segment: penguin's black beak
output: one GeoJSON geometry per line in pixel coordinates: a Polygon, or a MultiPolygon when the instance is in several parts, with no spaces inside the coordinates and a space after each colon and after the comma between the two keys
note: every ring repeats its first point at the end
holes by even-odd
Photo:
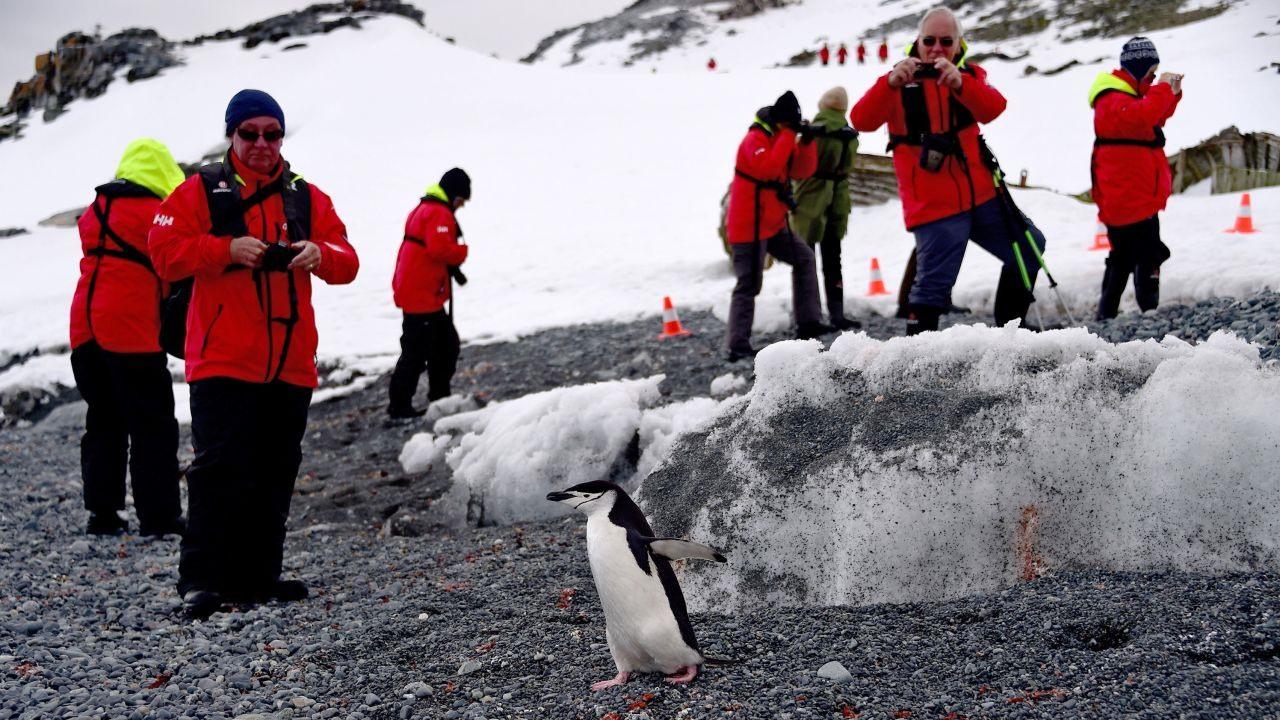
{"type": "Polygon", "coordinates": [[[568,493],[557,491],[546,494],[546,498],[548,501],[559,502],[574,497],[568,493]]]}

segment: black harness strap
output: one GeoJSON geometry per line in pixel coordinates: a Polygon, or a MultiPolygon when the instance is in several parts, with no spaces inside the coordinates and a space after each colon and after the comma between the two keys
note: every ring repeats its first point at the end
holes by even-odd
{"type": "MultiPolygon", "coordinates": [[[[926,136],[933,133],[932,126],[924,93],[924,83],[914,82],[901,87],[900,93],[906,127],[906,134],[891,133],[886,152],[890,152],[898,145],[902,144],[914,146],[922,145],[926,136]]],[[[977,123],[971,112],[952,94],[949,98],[949,109],[951,121],[948,133],[956,133],[977,123]]],[[[976,78],[976,74],[971,68],[965,67],[959,71],[976,78]]]]}
{"type": "MultiPolygon", "coordinates": [[[[459,239],[465,235],[458,221],[453,206],[437,197],[429,195],[425,195],[420,198],[420,204],[438,204],[448,212],[453,220],[457,235],[459,239]]],[[[449,284],[449,302],[448,315],[452,320],[454,299],[453,286],[453,276],[452,272],[446,272],[447,280],[449,284]]],[[[403,238],[403,242],[407,242],[425,248],[426,244],[424,240],[406,234],[403,238]]]]}
{"type": "Polygon", "coordinates": [[[112,257],[141,265],[154,275],[155,271],[148,255],[127,242],[111,228],[109,220],[112,204],[115,198],[142,198],[147,197],[158,198],[157,194],[146,188],[127,180],[118,179],[96,188],[98,195],[90,206],[100,225],[98,245],[85,252],[86,256],[98,258],[90,279],[86,300],[86,316],[91,336],[93,333],[92,308],[97,282],[101,268],[101,260],[105,257],[112,257]],[[106,245],[109,238],[117,247],[111,248],[106,245]],[[105,206],[99,204],[99,198],[105,199],[105,206]]]}
{"type": "MultiPolygon", "coordinates": [[[[248,210],[277,194],[281,194],[289,240],[294,243],[309,239],[311,220],[311,198],[308,184],[291,171],[287,163],[278,177],[254,191],[250,196],[242,198],[229,161],[205,165],[200,170],[210,214],[211,233],[218,236],[240,237],[250,234],[243,216],[248,210]]],[[[264,381],[274,381],[280,378],[290,349],[295,326],[299,320],[297,282],[292,271],[286,272],[288,285],[289,313],[287,317],[276,317],[270,312],[269,281],[268,272],[255,269],[252,274],[259,305],[264,303],[264,280],[268,291],[266,312],[269,327],[274,322],[284,326],[285,332],[277,364],[273,372],[269,364],[264,375],[264,381]]],[[[223,272],[232,272],[248,269],[234,264],[223,272]]],[[[264,242],[271,242],[271,238],[260,238],[264,242]]]]}

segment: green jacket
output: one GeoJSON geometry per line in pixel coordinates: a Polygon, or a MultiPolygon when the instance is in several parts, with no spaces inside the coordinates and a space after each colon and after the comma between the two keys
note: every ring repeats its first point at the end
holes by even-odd
{"type": "MultiPolygon", "coordinates": [[[[828,136],[818,137],[818,168],[813,177],[794,182],[794,195],[798,208],[792,212],[794,216],[804,219],[821,217],[827,214],[828,208],[839,215],[847,217],[852,207],[846,178],[852,167],[858,146],[857,138],[844,141],[828,136]],[[838,174],[842,179],[838,181],[823,179],[818,176],[838,174]]],[[[829,133],[848,125],[844,115],[839,111],[827,109],[819,112],[814,119],[815,123],[824,126],[829,133]]]]}

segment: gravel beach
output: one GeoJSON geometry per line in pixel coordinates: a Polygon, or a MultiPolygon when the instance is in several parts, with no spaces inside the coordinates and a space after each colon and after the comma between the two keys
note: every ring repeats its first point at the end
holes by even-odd
{"type": "MultiPolygon", "coordinates": [[[[0,428],[0,524],[0,717],[29,718],[810,718],[1110,717],[1280,718],[1280,576],[1260,573],[1212,577],[1183,573],[1062,572],[1000,592],[935,603],[813,608],[768,607],[745,614],[696,613],[692,622],[705,653],[738,663],[709,669],[689,687],[669,687],[652,675],[593,695],[588,685],[614,675],[586,554],[582,519],[448,531],[413,523],[414,512],[444,491],[446,476],[404,474],[396,459],[405,441],[422,426],[384,422],[385,379],[362,391],[313,407],[286,549],[286,572],[307,582],[314,594],[305,602],[239,608],[193,624],[176,615],[177,539],[85,537],[77,458],[82,404],[65,403],[29,427],[0,428]]],[[[671,400],[708,395],[711,379],[730,371],[750,377],[750,364],[727,365],[722,357],[723,325],[707,313],[687,313],[691,339],[657,342],[658,320],[546,330],[520,342],[465,347],[455,390],[496,401],[567,384],[667,373],[664,391],[671,400]]],[[[1218,299],[1123,316],[1093,329],[1110,340],[1177,335],[1192,342],[1225,328],[1258,342],[1264,358],[1277,359],[1280,295],[1268,292],[1240,300],[1218,299]]],[[[875,318],[867,332],[882,339],[900,333],[901,320],[875,318]]],[[[943,323],[985,321],[971,316],[949,316],[943,323]]]]}

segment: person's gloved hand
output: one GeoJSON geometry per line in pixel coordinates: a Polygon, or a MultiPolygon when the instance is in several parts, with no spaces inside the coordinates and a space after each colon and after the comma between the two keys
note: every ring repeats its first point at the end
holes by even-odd
{"type": "Polygon", "coordinates": [[[826,133],[827,136],[841,142],[846,142],[858,138],[858,132],[850,126],[846,125],[836,130],[826,133]]]}
{"type": "Polygon", "coordinates": [[[802,142],[807,143],[825,134],[826,132],[825,127],[819,124],[806,122],[801,122],[798,129],[798,133],[802,142]]]}
{"type": "Polygon", "coordinates": [[[772,107],[771,116],[774,122],[780,125],[795,129],[801,124],[801,113],[798,101],[794,93],[788,90],[776,100],[772,107]]]}

